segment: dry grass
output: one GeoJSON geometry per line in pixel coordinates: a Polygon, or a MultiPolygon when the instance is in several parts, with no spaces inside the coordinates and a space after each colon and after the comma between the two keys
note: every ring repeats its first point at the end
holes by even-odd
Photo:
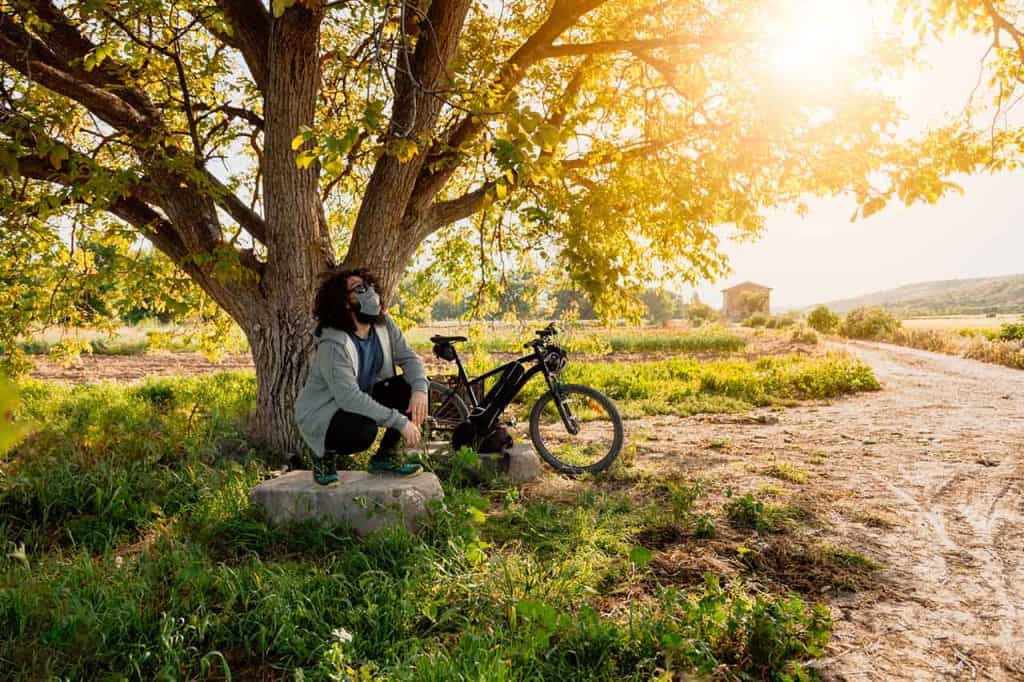
{"type": "Polygon", "coordinates": [[[934,330],[952,330],[978,328],[983,329],[997,329],[1004,323],[1017,321],[1021,315],[1009,314],[1004,314],[991,317],[979,315],[945,316],[909,318],[902,320],[903,327],[911,329],[934,330]]]}

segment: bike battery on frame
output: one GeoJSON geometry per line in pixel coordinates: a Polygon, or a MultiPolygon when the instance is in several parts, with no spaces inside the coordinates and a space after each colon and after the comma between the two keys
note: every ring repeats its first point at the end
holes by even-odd
{"type": "Polygon", "coordinates": [[[489,427],[497,415],[502,411],[515,395],[517,391],[517,384],[525,373],[525,369],[520,363],[516,362],[509,367],[487,393],[481,403],[488,407],[476,422],[479,427],[489,427]]]}

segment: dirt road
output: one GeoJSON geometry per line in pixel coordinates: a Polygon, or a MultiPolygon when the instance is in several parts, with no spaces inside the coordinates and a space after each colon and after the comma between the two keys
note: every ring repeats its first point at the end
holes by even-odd
{"type": "Polygon", "coordinates": [[[677,418],[644,419],[644,432],[665,434],[641,448],[639,462],[696,470],[742,490],[779,481],[764,476],[764,463],[783,460],[809,471],[813,477],[805,485],[786,484],[787,492],[811,505],[825,520],[819,540],[856,550],[881,563],[878,588],[829,599],[836,625],[829,651],[818,667],[825,679],[1024,679],[1024,372],[953,357],[887,345],[858,343],[844,346],[872,366],[884,390],[823,404],[773,412],[779,423],[765,425],[713,415],[691,418],[681,430],[677,418]]]}

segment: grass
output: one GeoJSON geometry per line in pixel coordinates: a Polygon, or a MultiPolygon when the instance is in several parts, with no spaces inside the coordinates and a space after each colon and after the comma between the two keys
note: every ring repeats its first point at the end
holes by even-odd
{"type": "MultiPolygon", "coordinates": [[[[417,536],[397,528],[360,540],[341,527],[270,527],[248,506],[247,491],[270,474],[269,454],[247,445],[243,426],[256,394],[252,372],[229,372],[204,377],[163,379],[135,386],[24,383],[18,416],[30,416],[44,427],[0,460],[0,675],[7,679],[122,677],[132,679],[301,677],[305,679],[534,679],[647,680],[667,669],[686,675],[721,674],[752,679],[807,675],[802,663],[821,654],[831,632],[827,609],[789,594],[750,589],[743,580],[722,581],[715,574],[685,591],[659,579],[650,564],[661,528],[680,527],[689,543],[715,535],[713,518],[699,509],[703,483],[666,480],[644,486],[590,485],[568,502],[522,498],[514,488],[474,487],[445,479],[446,499],[434,509],[433,521],[417,536]]],[[[792,373],[790,366],[761,371],[792,373]]]]}
{"type": "Polygon", "coordinates": [[[997,330],[1002,324],[1019,320],[1021,315],[1015,314],[1001,314],[999,315],[964,315],[920,317],[907,318],[902,321],[904,327],[918,329],[931,329],[957,332],[962,329],[997,330]]]}
{"type": "Polygon", "coordinates": [[[791,463],[785,462],[775,462],[763,469],[763,473],[769,476],[783,480],[800,484],[806,483],[810,477],[810,473],[791,463]]]}
{"type": "Polygon", "coordinates": [[[803,509],[797,507],[768,504],[757,497],[748,493],[730,500],[725,506],[726,517],[735,528],[753,530],[770,533],[778,533],[786,530],[788,525],[798,521],[805,521],[809,519],[809,513],[803,509]]]}
{"type": "MultiPolygon", "coordinates": [[[[587,384],[603,392],[613,400],[624,417],[632,418],[655,414],[687,415],[705,412],[732,412],[773,405],[786,405],[801,400],[826,398],[879,389],[879,384],[867,366],[845,355],[828,355],[810,358],[796,354],[750,360],[733,359],[702,362],[691,358],[675,358],[657,361],[620,363],[570,363],[564,374],[565,382],[587,384]]],[[[544,386],[531,381],[519,399],[530,405],[544,386]]]]}
{"type": "MultiPolygon", "coordinates": [[[[571,353],[602,355],[614,353],[659,352],[689,354],[707,353],[726,354],[742,351],[747,344],[744,338],[716,327],[710,327],[693,331],[652,328],[636,328],[627,334],[603,328],[592,329],[588,328],[570,329],[553,340],[571,353]]],[[[533,338],[534,326],[489,328],[485,334],[482,326],[471,325],[466,328],[448,329],[443,334],[463,334],[469,338],[468,344],[459,348],[472,352],[497,353],[502,352],[518,352],[526,340],[533,338]]],[[[429,327],[411,329],[407,336],[413,348],[422,353],[430,353],[432,346],[428,338],[437,330],[429,327]]]]}

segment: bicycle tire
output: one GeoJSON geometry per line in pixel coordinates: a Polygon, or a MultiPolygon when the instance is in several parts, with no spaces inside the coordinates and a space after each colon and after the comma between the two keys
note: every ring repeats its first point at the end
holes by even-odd
{"type": "Polygon", "coordinates": [[[597,473],[607,470],[613,463],[620,453],[624,442],[624,428],[622,419],[612,401],[602,393],[588,386],[576,384],[561,384],[558,389],[563,398],[575,393],[597,402],[610,417],[614,433],[610,448],[605,455],[593,463],[585,466],[576,465],[559,459],[546,445],[540,430],[541,416],[546,405],[555,398],[550,390],[543,394],[532,408],[530,416],[530,437],[538,453],[548,464],[561,473],[576,475],[584,473],[597,473]]]}
{"type": "Polygon", "coordinates": [[[437,440],[437,436],[441,436],[445,440],[450,441],[452,432],[457,425],[469,417],[469,409],[466,403],[458,393],[458,389],[433,381],[429,381],[428,394],[430,398],[428,402],[428,416],[432,418],[432,424],[427,432],[423,432],[424,440],[437,440]],[[443,407],[446,414],[441,415],[437,414],[437,410],[443,407]],[[446,406],[445,401],[451,398],[446,406]]]}

